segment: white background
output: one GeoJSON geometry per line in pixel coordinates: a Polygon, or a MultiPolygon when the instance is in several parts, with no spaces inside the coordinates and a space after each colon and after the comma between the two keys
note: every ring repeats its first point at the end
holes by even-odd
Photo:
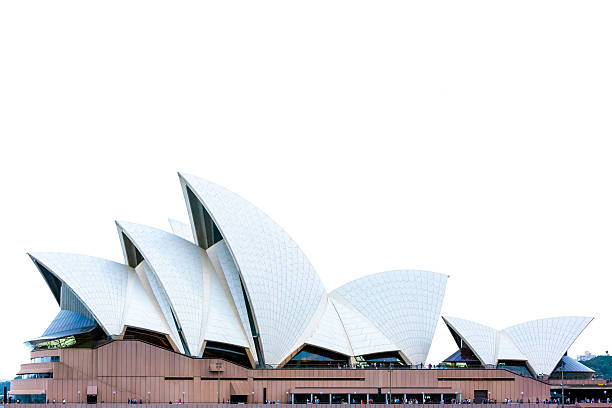
{"type": "MultiPolygon", "coordinates": [[[[61,251],[81,253],[122,260],[114,220],[125,219],[167,229],[166,216],[188,220],[176,172],[180,170],[204,177],[234,190],[263,209],[292,235],[313,263],[329,290],[362,275],[395,268],[420,268],[450,274],[442,313],[471,319],[499,328],[533,318],[562,315],[591,315],[596,318],[570,350],[570,355],[608,350],[612,331],[610,304],[612,229],[611,161],[612,99],[612,2],[521,1],[271,1],[174,2],[122,1],[4,1],[0,3],[0,133],[1,141],[0,254],[0,377],[11,378],[30,356],[22,342],[40,335],[59,309],[47,287],[27,257],[25,251],[61,251]]],[[[447,329],[440,324],[428,359],[435,364],[456,350],[447,329]]],[[[386,296],[374,289],[366,296],[386,296]]]]}

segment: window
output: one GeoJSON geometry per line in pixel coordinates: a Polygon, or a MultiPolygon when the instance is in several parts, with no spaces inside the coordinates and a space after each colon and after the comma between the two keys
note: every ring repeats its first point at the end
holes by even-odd
{"type": "Polygon", "coordinates": [[[27,374],[22,374],[15,377],[14,379],[30,379],[49,378],[53,378],[53,373],[31,373],[27,374]]]}
{"type": "Polygon", "coordinates": [[[221,358],[249,368],[251,365],[249,358],[244,347],[241,347],[224,343],[207,341],[203,356],[206,358],[221,358]]]}
{"type": "Polygon", "coordinates": [[[46,394],[35,394],[29,395],[27,394],[23,395],[21,394],[11,395],[11,399],[16,402],[24,404],[35,403],[40,404],[44,404],[46,401],[46,394]]]}
{"type": "Polygon", "coordinates": [[[371,367],[375,365],[378,367],[388,367],[391,365],[394,367],[402,366],[406,365],[404,361],[396,350],[391,352],[385,352],[369,354],[356,357],[357,366],[361,368],[366,368],[371,367]]]}
{"type": "Polygon", "coordinates": [[[31,363],[39,363],[54,362],[58,362],[60,361],[60,357],[58,356],[45,356],[43,357],[34,357],[30,359],[31,361],[31,363]]]}
{"type": "Polygon", "coordinates": [[[304,368],[319,367],[323,368],[327,367],[332,368],[336,368],[340,365],[345,365],[349,363],[349,360],[347,356],[324,349],[310,345],[306,345],[288,362],[285,364],[284,368],[304,368]]]}

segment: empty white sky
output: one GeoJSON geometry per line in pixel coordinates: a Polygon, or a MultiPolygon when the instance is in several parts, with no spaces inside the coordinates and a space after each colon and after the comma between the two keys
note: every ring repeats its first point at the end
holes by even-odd
{"type": "MultiPolygon", "coordinates": [[[[395,268],[419,268],[450,274],[443,309],[444,314],[472,319],[499,328],[525,320],[556,315],[591,315],[596,318],[569,353],[603,352],[611,346],[610,300],[612,229],[611,159],[612,101],[612,3],[551,1],[268,1],[175,2],[171,1],[5,1],[0,3],[1,256],[0,261],[0,378],[12,378],[29,356],[23,341],[40,335],[59,309],[45,284],[26,256],[26,251],[67,251],[122,260],[114,219],[129,220],[167,229],[166,216],[187,220],[176,171],[190,172],[224,185],[255,203],[287,230],[307,254],[329,290],[362,275],[395,268]]],[[[456,350],[447,329],[440,324],[428,360],[436,363],[456,350]]],[[[368,296],[386,296],[374,288],[368,296]]]]}

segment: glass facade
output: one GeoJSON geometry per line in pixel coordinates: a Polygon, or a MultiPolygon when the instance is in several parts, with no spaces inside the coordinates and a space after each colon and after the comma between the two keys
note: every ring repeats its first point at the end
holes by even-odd
{"type": "Polygon", "coordinates": [[[27,404],[31,403],[44,404],[46,401],[46,394],[14,394],[16,395],[11,395],[11,400],[18,403],[27,404]]]}
{"type": "Polygon", "coordinates": [[[387,367],[391,366],[396,367],[405,366],[406,364],[398,352],[382,352],[380,353],[376,353],[359,356],[356,357],[357,367],[362,368],[366,368],[375,366],[378,367],[387,367]]]}
{"type": "Polygon", "coordinates": [[[251,364],[245,348],[224,343],[207,341],[203,357],[208,358],[221,358],[249,368],[251,364]]]}
{"type": "Polygon", "coordinates": [[[15,377],[14,379],[30,379],[49,378],[53,378],[53,373],[32,373],[28,374],[22,374],[15,377]]]}
{"type": "Polygon", "coordinates": [[[64,348],[91,348],[96,346],[101,341],[106,340],[107,337],[103,330],[98,325],[94,329],[88,332],[71,335],[57,338],[42,338],[31,340],[25,343],[35,350],[48,350],[64,348]]]}
{"type": "Polygon", "coordinates": [[[499,360],[497,366],[498,369],[506,369],[515,373],[522,376],[529,377],[533,377],[533,374],[532,374],[524,361],[504,360],[499,360]]]}
{"type": "Polygon", "coordinates": [[[349,361],[348,357],[344,355],[310,345],[307,345],[299,351],[283,368],[306,368],[329,367],[335,367],[339,365],[347,365],[349,361]]]}
{"type": "Polygon", "coordinates": [[[30,362],[33,363],[41,363],[54,362],[58,362],[60,361],[60,357],[58,356],[45,356],[43,357],[34,357],[30,359],[30,362]]]}
{"type": "Polygon", "coordinates": [[[166,336],[147,330],[130,327],[128,327],[125,332],[123,338],[127,340],[139,340],[168,350],[172,350],[172,347],[169,342],[166,336]]]}

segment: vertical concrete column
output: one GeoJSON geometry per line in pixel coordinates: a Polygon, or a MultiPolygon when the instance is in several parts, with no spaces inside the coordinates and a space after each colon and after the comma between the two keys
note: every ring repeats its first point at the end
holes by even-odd
{"type": "Polygon", "coordinates": [[[441,393],[440,400],[441,404],[444,400],[443,393],[441,393]]]}
{"type": "Polygon", "coordinates": [[[423,391],[422,396],[422,403],[425,404],[425,394],[423,391]]]}
{"type": "Polygon", "coordinates": [[[406,393],[404,393],[403,396],[403,402],[405,402],[407,398],[406,395],[406,393]]]}
{"type": "Polygon", "coordinates": [[[329,404],[332,404],[332,395],[333,394],[329,393],[329,404]]]}
{"type": "Polygon", "coordinates": [[[389,404],[389,396],[386,392],[385,395],[385,404],[389,404]]]}
{"type": "Polygon", "coordinates": [[[291,396],[291,403],[293,406],[294,402],[294,393],[292,393],[291,396]]]}
{"type": "Polygon", "coordinates": [[[310,403],[313,404],[314,402],[313,398],[313,394],[311,392],[310,397],[310,403]]]}
{"type": "Polygon", "coordinates": [[[367,393],[366,396],[366,404],[369,404],[369,393],[367,393]]]}
{"type": "Polygon", "coordinates": [[[348,396],[348,404],[351,404],[351,395],[349,391],[348,396]]]}

